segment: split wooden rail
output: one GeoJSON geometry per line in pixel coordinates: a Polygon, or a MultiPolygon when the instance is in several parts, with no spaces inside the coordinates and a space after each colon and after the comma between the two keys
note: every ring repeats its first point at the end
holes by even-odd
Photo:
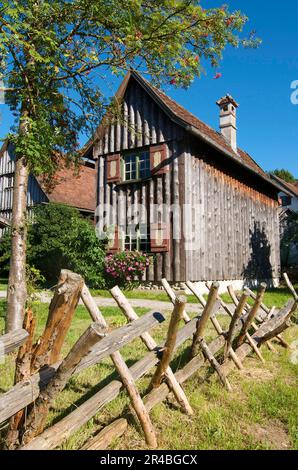
{"type": "Polygon", "coordinates": [[[166,321],[166,316],[159,312],[150,312],[139,318],[136,312],[118,287],[112,288],[111,293],[128,323],[112,331],[81,277],[68,271],[62,271],[49,311],[49,317],[44,331],[37,343],[33,344],[33,324],[28,315],[25,324],[30,334],[24,330],[0,338],[5,355],[23,344],[18,355],[15,371],[22,370],[22,375],[16,373],[16,385],[0,396],[0,423],[6,421],[8,428],[6,445],[8,449],[18,448],[22,450],[55,449],[92,418],[124,389],[130,400],[130,407],[125,414],[109,424],[84,444],[83,449],[106,449],[114,439],[121,436],[127,429],[129,416],[136,417],[141,425],[147,445],[152,448],[158,447],[158,440],[149,411],[171,393],[183,413],[193,416],[193,410],[184,390],[182,384],[201,368],[209,365],[227,391],[231,391],[232,387],[227,377],[234,365],[241,371],[244,367],[243,360],[253,351],[260,360],[264,361],[260,348],[265,343],[274,351],[272,339],[276,338],[276,345],[289,346],[280,335],[290,324],[290,320],[297,308],[298,297],[291,300],[280,310],[271,310],[262,302],[266,286],[262,285],[256,295],[247,289],[238,297],[230,287],[231,300],[235,305],[234,310],[219,297],[219,283],[207,284],[210,292],[206,300],[192,283],[187,281],[187,286],[199,301],[197,313],[193,317],[187,312],[186,298],[176,294],[165,278],[161,283],[174,306],[169,322],[165,341],[158,345],[150,331],[166,321]],[[74,410],[50,427],[46,428],[49,408],[72,377],[87,368],[100,362],[107,357],[111,358],[119,377],[101,388],[74,410]],[[60,359],[62,346],[77,306],[81,298],[90,316],[90,325],[64,359],[60,359]],[[139,337],[149,351],[129,368],[120,349],[139,337]],[[188,350],[188,362],[181,369],[174,371],[171,364],[177,349],[190,340],[192,344],[188,350]],[[148,373],[152,374],[150,384],[144,397],[138,391],[137,380],[148,373]],[[224,330],[217,316],[219,311],[229,315],[231,320],[228,329],[224,330]],[[216,337],[210,342],[205,338],[208,324],[213,326],[216,337]],[[248,298],[253,298],[253,306],[248,306],[248,298]]]}

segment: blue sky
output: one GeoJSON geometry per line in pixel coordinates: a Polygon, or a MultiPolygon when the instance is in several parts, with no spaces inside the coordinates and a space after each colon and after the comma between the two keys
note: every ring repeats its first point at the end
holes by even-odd
{"type": "MultiPolygon", "coordinates": [[[[264,42],[257,50],[228,48],[225,52],[222,64],[217,70],[223,74],[221,79],[213,81],[214,70],[208,68],[200,80],[196,80],[188,90],[179,90],[168,86],[165,91],[189,110],[214,128],[218,130],[218,109],[215,104],[216,100],[228,92],[241,104],[238,113],[238,145],[250,153],[257,162],[266,170],[283,167],[289,169],[298,179],[298,105],[292,104],[290,98],[293,91],[290,87],[292,82],[298,79],[298,30],[297,26],[298,10],[298,1],[288,0],[284,3],[267,0],[248,0],[240,1],[232,0],[227,2],[231,9],[241,9],[250,19],[247,30],[255,29],[264,42]]],[[[5,136],[12,121],[12,115],[3,103],[0,107],[0,138],[5,136]]],[[[120,80],[107,75],[105,89],[107,96],[111,96],[117,89],[120,80]]],[[[207,7],[222,5],[224,1],[210,0],[202,0],[202,5],[207,7]]]]}

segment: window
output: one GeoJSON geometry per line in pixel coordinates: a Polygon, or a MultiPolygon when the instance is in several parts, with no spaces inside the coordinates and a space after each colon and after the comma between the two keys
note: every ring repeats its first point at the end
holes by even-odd
{"type": "Polygon", "coordinates": [[[125,250],[133,251],[135,250],[145,252],[150,252],[150,235],[149,226],[146,224],[128,224],[126,228],[125,243],[125,250]]]}
{"type": "Polygon", "coordinates": [[[281,196],[282,205],[283,207],[290,206],[292,202],[292,198],[290,196],[284,195],[285,196],[281,196]]]}
{"type": "Polygon", "coordinates": [[[4,189],[7,190],[13,189],[14,181],[14,174],[9,174],[11,175],[6,175],[4,181],[4,189]]]}
{"type": "Polygon", "coordinates": [[[149,151],[142,151],[142,152],[125,155],[123,158],[124,166],[124,175],[126,181],[146,178],[150,176],[150,156],[149,151]]]}

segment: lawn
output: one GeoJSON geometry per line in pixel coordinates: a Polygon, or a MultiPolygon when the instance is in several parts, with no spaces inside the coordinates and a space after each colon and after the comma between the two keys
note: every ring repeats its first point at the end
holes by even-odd
{"type": "MultiPolygon", "coordinates": [[[[144,299],[156,301],[163,301],[168,302],[169,298],[164,290],[145,290],[136,289],[132,290],[125,290],[123,291],[125,295],[128,299],[144,299]]],[[[280,308],[286,303],[290,296],[289,291],[286,287],[282,286],[275,289],[268,290],[265,294],[264,300],[266,304],[270,308],[274,306],[280,308]]],[[[109,290],[103,289],[91,289],[92,296],[98,296],[106,298],[110,298],[112,297],[109,290]]],[[[7,290],[7,282],[8,282],[6,278],[0,278],[0,290],[7,290]]],[[[186,300],[190,303],[198,303],[198,301],[194,295],[188,295],[186,300]]],[[[231,297],[226,293],[221,296],[224,301],[231,304],[231,297]]],[[[298,283],[295,287],[298,292],[298,283]]]]}
{"type": "MultiPolygon", "coordinates": [[[[298,367],[290,361],[293,352],[277,346],[278,354],[271,353],[266,347],[262,348],[267,363],[263,366],[253,355],[245,360],[245,368],[244,372],[234,371],[229,378],[234,391],[229,393],[222,389],[215,376],[210,374],[210,369],[202,370],[185,383],[184,388],[195,413],[191,418],[182,414],[177,408],[172,398],[154,408],[151,415],[157,434],[160,449],[298,449],[298,389],[297,384],[298,367]]],[[[94,366],[73,377],[65,389],[58,397],[50,413],[48,425],[58,420],[85,400],[116,376],[111,360],[106,358],[100,365],[94,366]]],[[[92,419],[62,445],[61,449],[78,449],[95,433],[128,410],[129,401],[124,390],[116,399],[106,406],[92,419]]],[[[79,306],[66,339],[63,353],[64,355],[90,323],[90,318],[84,307],[79,306]]],[[[141,449],[146,448],[139,426],[132,422],[124,437],[114,442],[112,447],[116,449],[141,449]]],[[[129,366],[143,356],[147,350],[138,338],[121,350],[129,366]]],[[[0,366],[0,391],[5,392],[13,384],[13,357],[8,357],[5,364],[0,366]]],[[[102,310],[111,328],[116,328],[126,322],[118,308],[108,307],[102,310]]],[[[38,318],[38,334],[42,331],[47,315],[47,305],[36,303],[34,308],[38,318]]],[[[189,342],[176,353],[172,366],[174,370],[183,366],[186,360],[188,351],[184,348],[190,346],[189,342]]],[[[164,338],[167,326],[166,322],[151,331],[157,342],[164,338]]],[[[291,343],[298,339],[298,326],[293,326],[284,336],[291,343]]],[[[149,383],[150,375],[138,381],[139,390],[144,394],[149,383]]],[[[227,326],[228,318],[224,316],[218,318],[223,326],[227,326]]],[[[215,336],[211,326],[207,333],[208,340],[215,336]]],[[[144,314],[147,309],[136,309],[139,315],[144,314]]],[[[4,319],[0,317],[0,330],[4,325],[4,319]]],[[[4,302],[1,306],[4,314],[4,302]]]]}
{"type": "MultiPolygon", "coordinates": [[[[274,306],[280,308],[292,297],[287,288],[282,286],[278,288],[268,290],[265,294],[264,301],[266,305],[270,308],[274,306]]],[[[125,290],[124,293],[127,298],[132,299],[145,299],[157,301],[169,301],[167,294],[162,290],[142,290],[136,289],[134,290],[125,290]]],[[[99,296],[107,298],[111,298],[112,296],[108,290],[91,289],[92,294],[95,296],[99,296]]],[[[227,303],[231,303],[231,299],[228,293],[226,293],[221,295],[222,300],[227,303]]],[[[198,303],[198,301],[194,295],[187,295],[187,301],[190,303],[198,303]]],[[[295,286],[298,292],[298,285],[295,286]]],[[[252,300],[248,301],[252,304],[252,300]]],[[[207,297],[205,294],[205,298],[207,297]]]]}
{"type": "Polygon", "coordinates": [[[8,279],[6,278],[0,278],[0,291],[6,291],[8,282],[8,279]]]}

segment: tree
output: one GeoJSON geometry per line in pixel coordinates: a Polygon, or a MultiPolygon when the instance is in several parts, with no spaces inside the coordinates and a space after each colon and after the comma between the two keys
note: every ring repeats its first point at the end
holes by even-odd
{"type": "Polygon", "coordinates": [[[285,169],[276,169],[272,172],[271,172],[272,174],[280,178],[289,183],[295,183],[296,181],[296,180],[292,173],[289,171],[285,169]]]}
{"type": "Polygon", "coordinates": [[[121,73],[130,68],[137,68],[150,74],[158,86],[165,82],[178,86],[187,86],[203,71],[203,61],[209,61],[216,67],[226,45],[238,46],[241,42],[244,46],[256,46],[258,42],[253,35],[243,39],[238,36],[248,19],[238,11],[231,13],[227,7],[204,9],[198,0],[162,0],[155,2],[144,0],[0,0],[0,76],[6,88],[6,99],[16,118],[15,132],[8,136],[15,146],[16,162],[13,201],[11,257],[8,296],[7,331],[21,326],[26,298],[25,264],[26,260],[26,194],[29,173],[46,175],[49,181],[61,162],[61,151],[65,160],[72,161],[78,157],[77,136],[79,131],[92,132],[106,106],[102,91],[100,78],[110,73],[121,73]]]}

